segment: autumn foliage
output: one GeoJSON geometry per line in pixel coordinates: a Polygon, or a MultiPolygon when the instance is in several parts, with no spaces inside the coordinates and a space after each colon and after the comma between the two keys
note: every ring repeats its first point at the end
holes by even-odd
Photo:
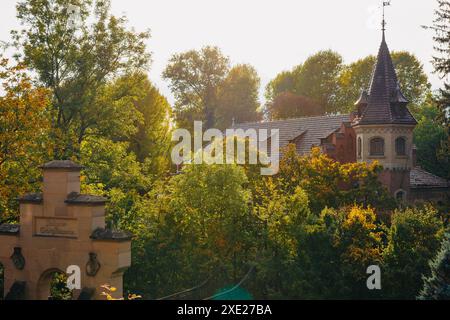
{"type": "Polygon", "coordinates": [[[35,189],[33,185],[33,178],[37,178],[34,169],[42,163],[44,156],[49,150],[48,138],[50,125],[48,118],[48,90],[34,87],[22,64],[12,65],[6,59],[0,59],[0,80],[4,94],[0,96],[0,212],[5,212],[1,218],[6,220],[11,215],[9,201],[17,195],[35,189]]]}

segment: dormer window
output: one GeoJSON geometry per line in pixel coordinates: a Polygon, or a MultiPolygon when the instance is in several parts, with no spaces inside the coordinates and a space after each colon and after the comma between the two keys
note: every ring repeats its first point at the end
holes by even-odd
{"type": "Polygon", "coordinates": [[[370,141],[370,155],[373,156],[384,156],[384,139],[379,137],[375,138],[372,138],[370,141]]]}

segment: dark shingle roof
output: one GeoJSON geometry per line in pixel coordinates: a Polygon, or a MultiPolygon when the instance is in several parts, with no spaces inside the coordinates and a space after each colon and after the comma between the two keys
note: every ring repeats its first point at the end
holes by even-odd
{"type": "Polygon", "coordinates": [[[411,188],[447,188],[450,186],[448,181],[445,179],[437,176],[424,170],[419,167],[416,167],[411,170],[410,178],[410,182],[411,188]]]}
{"type": "Polygon", "coordinates": [[[80,170],[84,167],[70,160],[55,160],[47,163],[40,167],[43,169],[61,169],[80,170]]]}
{"type": "Polygon", "coordinates": [[[321,141],[319,140],[327,137],[330,134],[339,129],[344,122],[348,122],[351,117],[347,114],[345,115],[323,116],[309,117],[263,122],[237,124],[232,128],[245,130],[250,129],[279,129],[280,139],[280,148],[284,147],[297,137],[301,136],[300,144],[297,150],[300,154],[308,154],[313,146],[319,146],[321,141]]]}
{"type": "Polygon", "coordinates": [[[403,94],[400,88],[396,73],[388,47],[383,32],[383,39],[379,51],[376,64],[372,76],[368,98],[366,96],[367,106],[359,119],[354,124],[402,124],[415,125],[417,122],[406,107],[408,101],[403,94]],[[395,109],[396,105],[400,107],[399,111],[395,109]]]}
{"type": "Polygon", "coordinates": [[[69,194],[66,201],[64,201],[68,204],[89,205],[103,205],[106,203],[107,199],[103,197],[99,196],[81,194],[77,193],[73,193],[69,194]]]}

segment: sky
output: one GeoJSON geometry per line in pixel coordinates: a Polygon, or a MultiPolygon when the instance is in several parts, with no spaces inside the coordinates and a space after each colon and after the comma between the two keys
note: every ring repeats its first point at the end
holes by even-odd
{"type": "MultiPolygon", "coordinates": [[[[187,0],[112,0],[113,13],[119,15],[125,14],[129,20],[129,26],[139,31],[150,29],[151,37],[148,42],[148,48],[152,55],[153,64],[149,73],[151,79],[172,104],[174,100],[169,88],[169,83],[160,76],[172,54],[211,45],[219,46],[224,54],[230,57],[232,64],[249,63],[255,67],[262,81],[261,101],[265,85],[279,73],[301,63],[309,56],[320,50],[331,49],[341,53],[346,64],[371,54],[376,54],[381,40],[381,8],[382,0],[187,0]]],[[[391,51],[407,50],[415,54],[422,63],[434,89],[441,87],[443,82],[433,72],[431,62],[433,51],[432,31],[423,29],[421,25],[431,25],[437,0],[391,0],[391,6],[386,8],[387,31],[386,38],[391,51]]],[[[0,0],[0,40],[8,41],[10,30],[20,27],[14,15],[17,0],[0,0]]]]}

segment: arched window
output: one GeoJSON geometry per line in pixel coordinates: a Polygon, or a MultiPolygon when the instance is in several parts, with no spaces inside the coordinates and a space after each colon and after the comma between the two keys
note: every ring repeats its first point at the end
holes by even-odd
{"type": "Polygon", "coordinates": [[[395,192],[395,197],[398,202],[404,202],[406,199],[406,192],[403,190],[399,190],[395,192]]]}
{"type": "Polygon", "coordinates": [[[406,139],[402,137],[400,137],[395,140],[395,144],[396,154],[399,156],[405,156],[406,154],[406,139]]]}
{"type": "Polygon", "coordinates": [[[370,155],[373,156],[384,156],[384,139],[378,137],[370,140],[370,155]]]}
{"type": "Polygon", "coordinates": [[[357,154],[358,158],[361,158],[362,156],[362,141],[361,137],[358,137],[357,144],[357,154]]]}

